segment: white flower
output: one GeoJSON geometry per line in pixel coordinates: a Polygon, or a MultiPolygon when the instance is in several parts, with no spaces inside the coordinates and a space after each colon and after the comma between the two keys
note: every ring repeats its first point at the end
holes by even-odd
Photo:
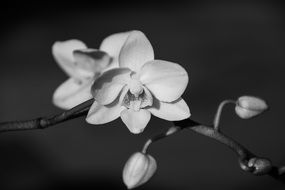
{"type": "Polygon", "coordinates": [[[188,83],[188,75],[184,68],[177,64],[170,62],[159,60],[154,60],[154,54],[153,49],[149,41],[143,33],[139,31],[132,31],[123,46],[119,56],[119,64],[120,68],[116,68],[103,73],[94,83],[91,90],[95,101],[90,109],[86,119],[88,123],[95,124],[103,124],[114,120],[120,116],[122,120],[131,132],[136,134],[142,132],[149,121],[152,114],[160,118],[171,121],[182,120],[190,117],[190,111],[187,105],[181,96],[185,90],[188,83]]]}
{"type": "Polygon", "coordinates": [[[138,152],[134,154],[133,154],[126,163],[124,168],[123,171],[123,180],[126,186],[130,189],[137,187],[145,183],[152,177],[155,172],[157,168],[157,165],[155,160],[152,156],[143,154],[143,153],[138,152]]]}
{"type": "Polygon", "coordinates": [[[59,65],[66,73],[69,77],[69,79],[59,86],[54,93],[53,98],[53,103],[57,106],[64,109],[69,109],[93,97],[90,92],[91,86],[94,80],[103,72],[107,70],[118,66],[118,58],[120,50],[128,36],[129,32],[124,32],[111,35],[104,39],[100,46],[99,50],[95,49],[88,49],[86,45],[81,41],[75,39],[59,42],[55,42],[52,47],[52,52],[55,59],[59,65]]]}

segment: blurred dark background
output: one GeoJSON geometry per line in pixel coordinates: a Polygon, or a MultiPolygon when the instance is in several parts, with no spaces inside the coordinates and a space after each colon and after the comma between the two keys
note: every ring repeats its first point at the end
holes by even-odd
{"type": "MultiPolygon", "coordinates": [[[[220,101],[230,98],[234,99],[245,94],[263,97],[271,107],[270,111],[261,116],[251,120],[242,120],[235,116],[232,106],[228,106],[224,111],[221,124],[224,131],[258,155],[268,157],[277,165],[285,165],[285,128],[284,124],[285,92],[285,25],[284,4],[279,2],[265,1],[230,1],[164,2],[103,2],[90,4],[79,1],[62,5],[54,3],[33,3],[17,4],[13,2],[8,6],[1,6],[0,55],[1,59],[0,80],[0,121],[29,119],[61,112],[51,102],[53,92],[67,77],[54,61],[51,52],[51,46],[55,41],[75,38],[86,42],[89,47],[98,48],[103,38],[113,33],[134,30],[141,30],[148,36],[154,47],[156,58],[176,62],[184,66],[189,73],[190,79],[188,88],[183,96],[189,104],[193,119],[207,123],[211,122],[220,101]]],[[[83,118],[75,119],[45,130],[11,132],[0,135],[0,188],[4,190],[39,189],[126,189],[121,178],[123,166],[131,154],[140,150],[144,142],[151,136],[167,129],[172,124],[154,117],[142,135],[132,135],[119,119],[104,126],[93,126],[86,123],[83,118]]],[[[223,189],[284,189],[283,185],[267,176],[257,177],[244,172],[239,168],[236,156],[226,147],[212,140],[188,131],[185,131],[152,145],[149,152],[158,161],[158,169],[155,175],[149,182],[138,189],[164,189],[168,190],[181,189],[204,190],[223,189]]]]}

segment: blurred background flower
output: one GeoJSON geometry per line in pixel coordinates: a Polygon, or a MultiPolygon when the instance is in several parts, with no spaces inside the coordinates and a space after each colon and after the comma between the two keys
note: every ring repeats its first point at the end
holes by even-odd
{"type": "Polygon", "coordinates": [[[68,76],[69,78],[56,89],[53,95],[53,103],[57,106],[63,109],[70,109],[74,107],[83,102],[93,98],[91,94],[91,86],[96,79],[104,72],[115,67],[118,67],[118,58],[120,50],[126,39],[128,35],[128,31],[123,33],[119,33],[113,34],[105,38],[102,42],[99,49],[88,48],[82,41],[73,39],[64,41],[58,41],[53,44],[52,49],[52,53],[55,59],[58,64],[68,76]]]}
{"type": "MultiPolygon", "coordinates": [[[[135,29],[143,31],[148,37],[154,47],[157,59],[164,59],[181,64],[189,74],[189,86],[183,95],[186,102],[191,105],[192,118],[207,123],[211,122],[220,101],[230,98],[235,99],[244,93],[262,97],[272,109],[261,116],[251,120],[241,120],[235,115],[233,106],[226,106],[220,126],[233,137],[257,154],[270,157],[274,163],[281,164],[285,163],[284,121],[285,41],[285,17],[284,12],[285,4],[272,1],[221,1],[214,3],[210,1],[198,1],[196,2],[149,2],[139,3],[119,2],[114,4],[106,3],[78,3],[61,6],[41,2],[38,6],[34,4],[15,4],[3,7],[1,13],[1,37],[0,51],[1,56],[0,85],[1,89],[0,100],[0,121],[28,119],[61,111],[51,103],[52,94],[59,83],[66,81],[66,77],[55,62],[51,53],[52,44],[56,41],[62,41],[75,38],[86,42],[88,47],[99,47],[102,39],[111,34],[135,29]]],[[[120,120],[109,123],[103,128],[88,125],[83,118],[67,122],[46,130],[38,131],[12,132],[0,135],[0,161],[1,189],[29,189],[33,188],[60,189],[125,189],[121,176],[123,165],[130,155],[140,149],[146,139],[152,135],[161,131],[163,126],[171,126],[171,123],[155,118],[151,120],[144,133],[138,136],[132,135],[120,120]]],[[[152,146],[149,151],[159,162],[159,169],[150,182],[145,184],[141,189],[197,189],[201,190],[226,189],[283,189],[283,185],[268,177],[255,177],[240,170],[235,156],[228,149],[213,141],[190,132],[185,131],[152,146]]]]}

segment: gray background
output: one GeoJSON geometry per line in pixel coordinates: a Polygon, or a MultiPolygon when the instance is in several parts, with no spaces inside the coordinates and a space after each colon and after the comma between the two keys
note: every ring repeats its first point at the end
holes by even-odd
{"type": "MultiPolygon", "coordinates": [[[[68,78],[57,65],[51,54],[51,46],[55,41],[76,38],[86,42],[89,47],[97,48],[104,37],[113,33],[136,29],[144,32],[153,44],[156,58],[180,63],[188,71],[190,78],[189,85],[183,96],[188,103],[191,110],[193,119],[207,123],[211,122],[218,104],[224,99],[237,97],[245,94],[254,95],[264,98],[271,107],[270,111],[261,116],[251,120],[242,120],[235,116],[232,106],[228,106],[224,111],[221,124],[224,131],[260,156],[270,157],[275,164],[285,165],[284,113],[285,97],[284,83],[285,79],[285,40],[284,5],[277,2],[260,2],[255,1],[237,2],[228,1],[211,3],[212,2],[200,2],[182,3],[174,2],[142,3],[133,3],[125,2],[113,4],[105,3],[84,4],[79,2],[65,5],[49,4],[39,4],[36,8],[28,4],[2,8],[1,17],[0,55],[1,59],[0,80],[0,121],[28,119],[60,112],[51,102],[52,95],[56,87],[68,78]]],[[[93,126],[85,123],[84,118],[69,121],[46,130],[4,133],[0,135],[0,188],[5,189],[126,189],[121,179],[122,168],[125,162],[132,153],[141,149],[144,142],[151,136],[167,129],[172,124],[153,117],[142,135],[131,135],[120,119],[102,126],[93,126]]],[[[152,145],[149,152],[158,161],[158,169],[154,177],[147,184],[137,189],[206,189],[269,189],[284,189],[281,184],[267,176],[257,177],[242,171],[238,166],[236,156],[226,147],[212,140],[188,131],[185,131],[152,145]]]]}

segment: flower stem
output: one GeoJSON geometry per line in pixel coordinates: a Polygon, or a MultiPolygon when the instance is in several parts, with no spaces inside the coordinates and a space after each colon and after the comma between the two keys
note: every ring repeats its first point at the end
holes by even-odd
{"type": "Polygon", "coordinates": [[[210,138],[220,143],[225,145],[230,148],[234,152],[235,152],[238,157],[239,164],[242,170],[246,171],[258,176],[263,175],[268,175],[284,183],[285,183],[285,166],[278,167],[272,165],[270,160],[265,158],[258,157],[232,138],[215,129],[210,125],[206,125],[195,121],[188,118],[184,120],[180,121],[175,121],[173,122],[175,126],[170,128],[166,133],[161,133],[146,141],[143,148],[142,153],[146,153],[147,150],[152,143],[165,138],[174,133],[180,131],[184,129],[189,129],[199,134],[210,138]],[[172,131],[174,132],[169,133],[176,125],[177,129],[172,131]]]}
{"type": "Polygon", "coordinates": [[[234,139],[230,138],[224,134],[214,129],[210,126],[202,124],[201,124],[190,119],[186,119],[186,120],[179,121],[175,121],[174,124],[181,127],[181,126],[185,129],[189,129],[199,134],[206,136],[215,140],[227,146],[236,153],[240,160],[247,160],[252,157],[254,157],[254,154],[252,153],[236,141],[234,139]]]}
{"type": "Polygon", "coordinates": [[[147,150],[150,145],[150,144],[154,142],[162,139],[177,132],[181,130],[181,128],[176,126],[174,126],[170,127],[167,131],[167,132],[160,134],[159,134],[148,140],[146,142],[143,147],[142,152],[142,153],[146,154],[147,150]]]}
{"type": "MultiPolygon", "coordinates": [[[[167,132],[155,136],[147,141],[144,146],[142,152],[146,153],[150,145],[154,142],[165,138],[175,133],[184,129],[189,129],[199,134],[210,138],[225,145],[237,154],[239,163],[241,168],[242,169],[255,175],[264,175],[266,174],[285,183],[285,166],[279,167],[272,165],[269,159],[259,157],[250,152],[250,151],[236,141],[230,137],[217,130],[210,125],[206,125],[195,121],[188,118],[184,120],[180,121],[175,121],[173,122],[175,126],[169,128],[167,132]]],[[[44,129],[55,125],[59,123],[73,119],[79,117],[87,115],[89,109],[94,101],[94,99],[91,99],[71,109],[55,115],[48,117],[41,117],[36,119],[23,121],[16,121],[0,123],[0,132],[15,131],[29,130],[38,129],[44,129]]],[[[217,116],[219,119],[222,108],[225,103],[221,103],[220,107],[221,107],[218,111],[217,116]]],[[[219,123],[218,118],[216,123],[219,123]]]]}
{"type": "Polygon", "coordinates": [[[47,117],[40,117],[35,119],[22,121],[13,121],[0,123],[0,134],[1,132],[14,131],[30,130],[39,129],[44,129],[48,127],[50,127],[62,122],[72,119],[87,115],[89,109],[94,101],[94,99],[91,99],[71,109],[58,114],[47,117]]]}
{"type": "Polygon", "coordinates": [[[219,105],[217,110],[215,116],[213,123],[214,129],[218,131],[219,130],[219,126],[221,114],[224,106],[227,104],[231,103],[236,104],[236,101],[232,100],[225,100],[223,101],[219,104],[219,105]]]}
{"type": "Polygon", "coordinates": [[[239,163],[241,168],[242,169],[255,175],[264,175],[266,174],[279,180],[285,184],[285,166],[278,167],[272,165],[269,159],[258,157],[232,138],[214,129],[210,126],[199,123],[190,119],[180,121],[175,121],[174,124],[184,129],[188,128],[193,131],[204,136],[211,138],[222,144],[226,145],[228,147],[237,154],[239,163]],[[256,160],[254,163],[249,164],[253,159],[256,160]]]}

